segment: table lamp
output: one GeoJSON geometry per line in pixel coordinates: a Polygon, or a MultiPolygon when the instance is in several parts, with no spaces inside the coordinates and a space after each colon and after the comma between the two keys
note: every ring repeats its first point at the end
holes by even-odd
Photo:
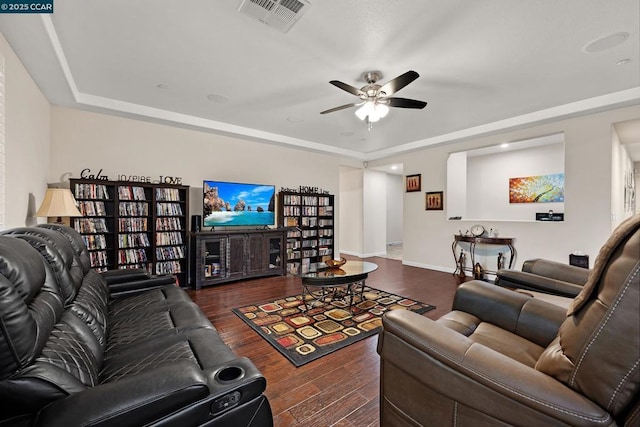
{"type": "Polygon", "coordinates": [[[62,224],[62,217],[71,217],[82,216],[76,206],[76,202],[70,190],[62,188],[48,188],[43,201],[40,207],[36,213],[36,217],[57,217],[56,223],[62,224]]]}

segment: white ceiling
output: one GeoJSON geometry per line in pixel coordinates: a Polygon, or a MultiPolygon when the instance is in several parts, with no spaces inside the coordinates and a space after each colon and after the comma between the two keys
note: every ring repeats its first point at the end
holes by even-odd
{"type": "Polygon", "coordinates": [[[464,1],[460,0],[311,0],[312,6],[286,34],[237,12],[241,0],[136,0],[57,0],[54,15],[0,15],[0,29],[47,98],[54,104],[113,113],[274,143],[307,148],[369,161],[417,148],[530,125],[554,119],[640,103],[640,2],[636,0],[565,0],[561,1],[511,0],[464,1]],[[411,69],[421,75],[397,95],[429,102],[425,110],[394,109],[370,130],[348,109],[320,116],[319,111],[356,101],[356,97],[329,84],[334,79],[361,88],[363,71],[381,70],[385,82],[411,69]],[[592,54],[584,50],[590,42],[624,31],[629,38],[615,46],[592,54]]]}

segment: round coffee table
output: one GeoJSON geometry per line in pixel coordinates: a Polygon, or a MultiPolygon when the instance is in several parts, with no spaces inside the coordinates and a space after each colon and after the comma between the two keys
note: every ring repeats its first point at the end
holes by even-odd
{"type": "Polygon", "coordinates": [[[349,261],[338,268],[323,268],[316,271],[298,274],[302,281],[304,306],[306,311],[308,308],[306,295],[313,299],[326,302],[327,297],[331,297],[332,301],[337,299],[345,301],[348,299],[348,306],[350,311],[353,305],[354,297],[359,293],[361,300],[364,291],[365,283],[368,274],[374,271],[378,268],[377,264],[371,262],[359,261],[349,261]],[[321,296],[318,298],[314,292],[321,290],[321,296]]]}

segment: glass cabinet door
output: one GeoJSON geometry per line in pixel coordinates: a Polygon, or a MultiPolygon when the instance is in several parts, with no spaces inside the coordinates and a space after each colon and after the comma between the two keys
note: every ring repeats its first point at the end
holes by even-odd
{"type": "Polygon", "coordinates": [[[270,237],[267,239],[268,245],[268,256],[269,260],[268,269],[282,269],[283,264],[282,255],[282,249],[283,241],[281,237],[270,237]]]}
{"type": "Polygon", "coordinates": [[[205,281],[227,277],[228,273],[227,268],[227,256],[226,239],[206,239],[202,241],[203,246],[202,250],[203,262],[203,266],[204,270],[203,274],[205,281]]]}

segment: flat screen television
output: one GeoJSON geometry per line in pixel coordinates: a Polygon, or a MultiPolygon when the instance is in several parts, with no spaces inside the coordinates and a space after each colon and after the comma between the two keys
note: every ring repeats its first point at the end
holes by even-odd
{"type": "Polygon", "coordinates": [[[264,226],[275,225],[275,186],[270,185],[204,180],[203,185],[203,228],[223,226],[264,226]]]}

